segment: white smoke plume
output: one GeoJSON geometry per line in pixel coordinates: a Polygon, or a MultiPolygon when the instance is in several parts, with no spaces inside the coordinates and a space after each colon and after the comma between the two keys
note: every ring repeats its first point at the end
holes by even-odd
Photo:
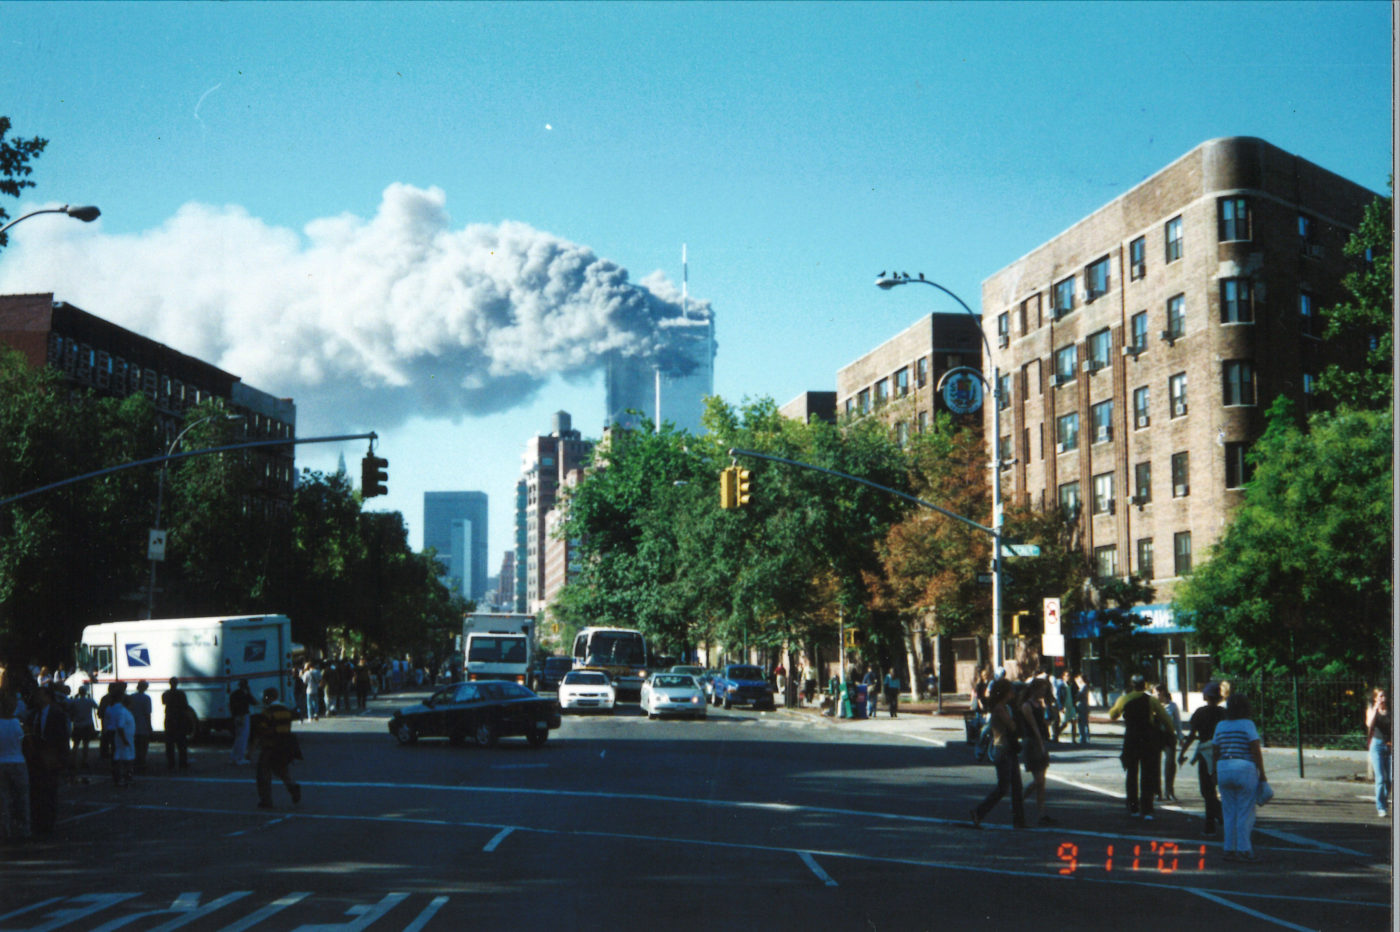
{"type": "MultiPolygon", "coordinates": [[[[444,191],[394,184],[385,190],[377,213],[368,221],[349,215],[313,220],[301,234],[264,223],[240,208],[187,204],[160,228],[132,235],[110,235],[76,224],[30,224],[0,255],[0,293],[54,292],[56,298],[218,366],[269,394],[292,397],[312,423],[370,423],[389,428],[411,416],[435,418],[491,413],[523,404],[553,375],[579,379],[595,371],[609,351],[669,363],[667,331],[682,318],[678,291],[658,274],[634,284],[625,269],[581,246],[518,222],[450,228],[444,191]]],[[[690,300],[688,317],[708,319],[709,304],[690,300]]]]}

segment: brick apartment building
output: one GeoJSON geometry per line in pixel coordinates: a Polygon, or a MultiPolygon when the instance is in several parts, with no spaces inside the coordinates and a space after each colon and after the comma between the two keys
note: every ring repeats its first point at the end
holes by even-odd
{"type": "MultiPolygon", "coordinates": [[[[210,398],[222,399],[230,412],[244,416],[242,427],[246,440],[292,439],[295,435],[295,405],[291,399],[279,398],[244,384],[239,377],[54,298],[52,293],[0,295],[0,344],[19,350],[33,367],[48,365],[59,371],[70,386],[117,398],[143,392],[153,403],[168,438],[173,438],[181,427],[186,410],[210,398]]],[[[261,469],[256,490],[249,504],[267,511],[289,511],[295,482],[294,446],[260,448],[251,452],[261,469]]]]}
{"type": "Polygon", "coordinates": [[[522,465],[522,476],[518,483],[516,518],[517,544],[515,571],[523,580],[523,599],[518,598],[516,610],[537,613],[545,609],[551,594],[562,588],[568,577],[572,548],[561,542],[551,540],[550,514],[555,508],[561,486],[577,480],[572,474],[581,471],[594,446],[572,427],[570,415],[560,410],[554,416],[551,434],[534,437],[528,442],[522,465]],[[551,561],[555,568],[551,574],[551,561]]]}

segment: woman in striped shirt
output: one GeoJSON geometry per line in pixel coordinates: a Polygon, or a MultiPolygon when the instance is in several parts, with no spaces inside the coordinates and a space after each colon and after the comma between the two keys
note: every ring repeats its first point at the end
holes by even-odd
{"type": "Polygon", "coordinates": [[[1255,861],[1251,839],[1255,818],[1256,797],[1259,785],[1266,781],[1260,738],[1255,725],[1250,719],[1251,707],[1243,694],[1235,691],[1226,702],[1225,719],[1217,725],[1213,737],[1217,760],[1216,768],[1223,813],[1225,860],[1255,861]]]}

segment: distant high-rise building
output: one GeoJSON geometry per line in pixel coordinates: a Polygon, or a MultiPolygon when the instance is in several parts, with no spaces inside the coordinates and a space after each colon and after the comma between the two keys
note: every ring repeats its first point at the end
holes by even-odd
{"type": "Polygon", "coordinates": [[[488,497],[483,492],[424,492],[424,546],[434,548],[450,589],[466,598],[479,601],[485,597],[488,577],[487,564],[488,530],[488,497]]]}
{"type": "Polygon", "coordinates": [[[530,439],[523,457],[521,480],[517,487],[517,610],[536,612],[543,608],[547,599],[547,571],[550,552],[548,514],[555,506],[560,485],[568,481],[569,476],[583,468],[593,445],[572,428],[570,414],[561,411],[554,414],[552,433],[530,439]],[[523,607],[518,594],[522,578],[524,585],[523,607]]]}
{"type": "Polygon", "coordinates": [[[677,428],[693,433],[700,433],[705,398],[714,394],[714,363],[716,351],[713,315],[709,308],[688,308],[682,316],[661,320],[660,327],[666,338],[659,358],[654,360],[612,353],[608,356],[606,374],[606,425],[628,428],[636,427],[640,420],[635,411],[657,423],[671,422],[677,428]]]}

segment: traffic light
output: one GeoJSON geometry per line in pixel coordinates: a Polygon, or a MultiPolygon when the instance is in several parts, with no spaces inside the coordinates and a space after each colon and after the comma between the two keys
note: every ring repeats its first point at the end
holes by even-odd
{"type": "Polygon", "coordinates": [[[739,468],[734,468],[737,478],[737,507],[746,507],[750,502],[751,497],[750,486],[750,470],[739,468]]]}
{"type": "Polygon", "coordinates": [[[720,480],[720,507],[726,509],[738,507],[738,469],[734,467],[726,467],[721,471],[720,480]]]}
{"type": "Polygon", "coordinates": [[[364,457],[362,461],[362,480],[361,484],[362,498],[367,498],[387,494],[387,488],[385,484],[388,478],[387,474],[388,460],[371,454],[364,457]]]}

